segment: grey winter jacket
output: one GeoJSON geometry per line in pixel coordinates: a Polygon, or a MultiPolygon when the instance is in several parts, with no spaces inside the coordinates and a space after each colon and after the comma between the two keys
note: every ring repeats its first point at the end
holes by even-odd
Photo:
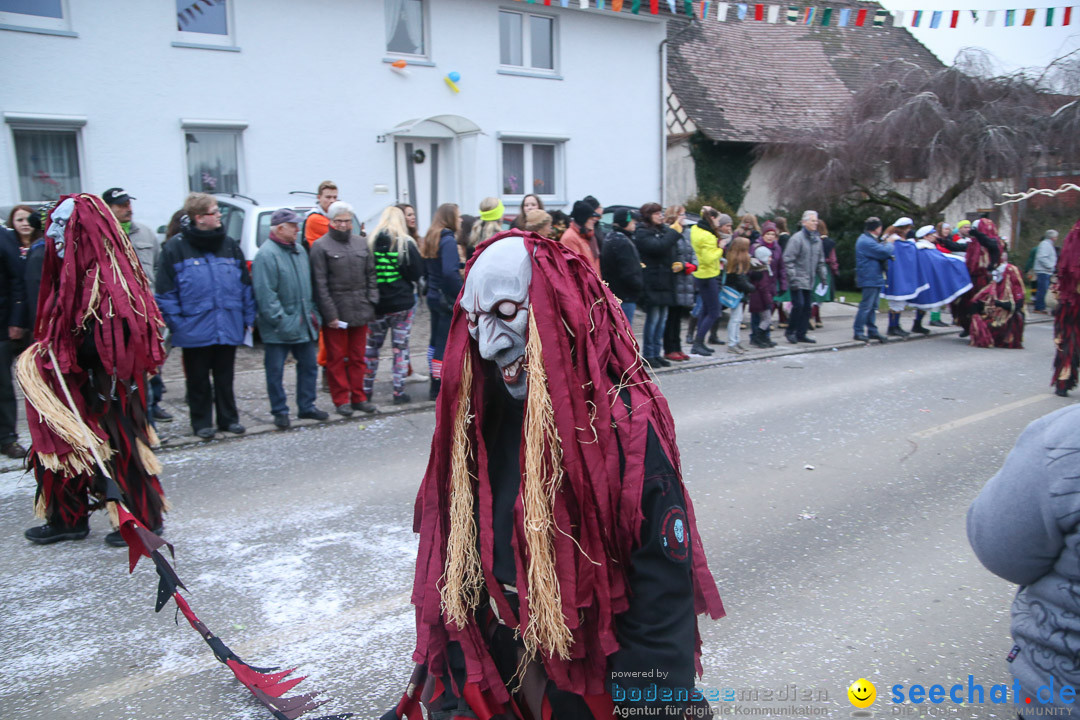
{"type": "Polygon", "coordinates": [[[794,289],[812,290],[819,281],[828,278],[828,270],[820,237],[817,232],[811,233],[804,228],[791,235],[784,251],[784,262],[789,288],[794,289]]]}
{"type": "Polygon", "coordinates": [[[160,252],[160,243],[155,233],[146,225],[132,221],[128,236],[145,273],[152,283],[156,277],[156,267],[160,252]]]}
{"type": "Polygon", "coordinates": [[[1034,262],[1033,269],[1036,274],[1052,274],[1056,271],[1057,257],[1057,253],[1052,240],[1048,238],[1043,238],[1037,246],[1034,262]]]}
{"type": "Polygon", "coordinates": [[[312,243],[310,255],[312,278],[317,303],[324,325],[336,320],[344,321],[350,326],[364,325],[375,319],[375,306],[379,299],[374,258],[364,238],[352,233],[346,242],[335,240],[329,232],[312,243]]]}
{"type": "MultiPolygon", "coordinates": [[[[674,291],[675,295],[674,305],[692,309],[695,303],[694,279],[691,273],[684,270],[684,272],[676,274],[674,291]]],[[[697,258],[690,241],[690,227],[686,226],[683,230],[676,245],[675,257],[676,261],[685,264],[697,265],[697,258]]]]}
{"type": "Polygon", "coordinates": [[[320,322],[315,303],[307,250],[298,241],[287,247],[270,238],[257,251],[253,265],[252,278],[257,310],[257,324],[263,343],[296,344],[318,340],[320,322]]]}
{"type": "Polygon", "coordinates": [[[1080,687],[1080,668],[1075,660],[1080,649],[1080,405],[1070,405],[1032,422],[1021,435],[999,472],[991,478],[968,510],[967,537],[978,558],[991,572],[1021,586],[1012,604],[1012,635],[1019,650],[1009,669],[1027,694],[1033,696],[1040,686],[1054,684],[1056,690],[1064,684],[1080,687]]]}

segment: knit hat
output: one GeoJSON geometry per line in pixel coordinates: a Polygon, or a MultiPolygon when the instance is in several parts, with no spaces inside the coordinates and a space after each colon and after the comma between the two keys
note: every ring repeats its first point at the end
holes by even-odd
{"type": "Polygon", "coordinates": [[[734,223],[730,215],[722,213],[714,220],[717,230],[725,225],[734,223]]]}
{"type": "Polygon", "coordinates": [[[1048,229],[1045,234],[1044,237],[1048,239],[1055,240],[1059,237],[1058,231],[1053,229],[1048,229]]]}
{"type": "Polygon", "coordinates": [[[769,232],[776,232],[777,228],[776,224],[772,221],[766,221],[762,226],[761,231],[762,235],[763,235],[769,232]]]}
{"type": "Polygon", "coordinates": [[[584,227],[585,223],[596,214],[594,206],[588,202],[583,200],[579,200],[574,203],[570,216],[572,220],[580,226],[584,227]]]}
{"type": "Polygon", "coordinates": [[[965,219],[957,223],[956,228],[958,230],[964,227],[972,225],[970,221],[965,219]]]}
{"type": "Polygon", "coordinates": [[[621,229],[627,227],[631,221],[641,220],[641,216],[639,212],[627,208],[614,211],[612,221],[613,225],[621,229]]]}
{"type": "Polygon", "coordinates": [[[591,195],[587,195],[583,200],[584,202],[590,204],[594,210],[600,209],[601,205],[598,199],[591,195]]]}

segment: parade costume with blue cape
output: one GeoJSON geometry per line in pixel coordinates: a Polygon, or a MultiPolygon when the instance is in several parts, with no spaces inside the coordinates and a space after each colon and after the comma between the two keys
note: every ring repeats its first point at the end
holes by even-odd
{"type": "Polygon", "coordinates": [[[913,307],[924,310],[934,309],[951,302],[972,288],[971,279],[965,263],[962,259],[943,253],[930,243],[905,242],[895,242],[895,257],[889,261],[887,284],[883,293],[884,299],[904,302],[913,307]]]}
{"type": "Polygon", "coordinates": [[[973,287],[964,259],[942,252],[934,244],[919,242],[916,247],[920,284],[925,284],[929,286],[907,302],[912,306],[923,310],[935,309],[953,301],[973,287]]]}
{"type": "Polygon", "coordinates": [[[929,281],[921,276],[919,270],[918,252],[914,242],[902,241],[894,242],[895,252],[894,257],[888,261],[887,280],[882,296],[885,300],[908,302],[929,288],[929,281]]]}

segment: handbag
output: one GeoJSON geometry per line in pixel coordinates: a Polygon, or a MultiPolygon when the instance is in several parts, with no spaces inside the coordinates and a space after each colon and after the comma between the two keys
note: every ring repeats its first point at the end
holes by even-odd
{"type": "Polygon", "coordinates": [[[720,301],[723,307],[733,309],[741,304],[743,299],[743,293],[730,286],[726,286],[726,278],[727,274],[725,270],[723,274],[721,282],[720,301]]]}

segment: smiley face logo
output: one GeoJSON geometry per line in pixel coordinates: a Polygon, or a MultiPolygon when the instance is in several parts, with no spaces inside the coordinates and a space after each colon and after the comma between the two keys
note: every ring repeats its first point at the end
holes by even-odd
{"type": "Polygon", "coordinates": [[[872,705],[876,699],[876,690],[875,686],[864,678],[860,678],[848,688],[848,697],[851,704],[857,708],[864,709],[872,705]]]}

